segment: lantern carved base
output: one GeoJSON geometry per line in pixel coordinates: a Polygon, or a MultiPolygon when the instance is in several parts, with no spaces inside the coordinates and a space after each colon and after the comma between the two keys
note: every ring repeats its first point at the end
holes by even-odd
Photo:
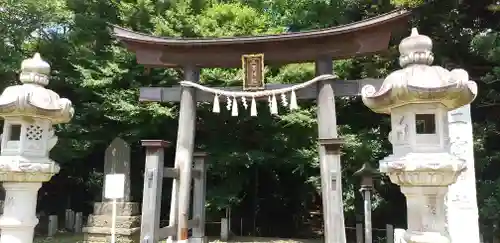
{"type": "Polygon", "coordinates": [[[435,243],[440,242],[445,243],[449,243],[449,238],[446,232],[446,228],[445,221],[446,217],[445,210],[445,196],[448,190],[448,186],[418,186],[412,187],[406,186],[402,186],[400,191],[405,195],[407,203],[408,230],[406,231],[405,238],[408,243],[435,243]]]}
{"type": "Polygon", "coordinates": [[[406,242],[407,243],[450,243],[450,241],[448,237],[442,235],[442,234],[435,232],[414,232],[406,231],[404,238],[406,242]]]}
{"type": "Polygon", "coordinates": [[[33,158],[19,155],[6,156],[2,155],[0,158],[0,181],[2,181],[6,193],[3,214],[0,218],[0,228],[2,233],[0,239],[0,243],[31,243],[33,240],[34,229],[38,222],[36,215],[37,195],[42,183],[49,180],[55,174],[59,172],[59,166],[53,161],[48,158],[38,157],[33,158]]]}
{"type": "Polygon", "coordinates": [[[401,156],[391,155],[380,161],[380,171],[388,175],[393,183],[403,186],[448,186],[456,182],[457,178],[466,168],[466,164],[464,160],[460,159],[453,155],[444,152],[442,153],[409,153],[401,156]]]}
{"type": "Polygon", "coordinates": [[[457,178],[466,168],[464,161],[448,153],[443,152],[441,153],[409,153],[399,156],[395,155],[391,155],[380,162],[380,170],[388,175],[392,182],[401,186],[401,190],[407,200],[408,216],[408,229],[405,234],[405,241],[408,243],[450,243],[449,236],[446,231],[445,197],[448,190],[449,185],[455,183],[457,178]]]}
{"type": "Polygon", "coordinates": [[[18,155],[12,156],[4,156],[4,155],[0,157],[0,181],[17,182],[42,182],[49,181],[53,175],[58,173],[60,169],[59,165],[52,160],[48,158],[42,158],[22,156],[18,155]]]}

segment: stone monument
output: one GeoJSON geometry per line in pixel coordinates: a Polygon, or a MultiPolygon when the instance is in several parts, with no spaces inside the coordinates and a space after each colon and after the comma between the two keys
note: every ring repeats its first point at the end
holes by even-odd
{"type": "Polygon", "coordinates": [[[461,173],[466,170],[466,161],[450,153],[450,136],[448,124],[448,112],[469,104],[474,100],[477,94],[477,86],[475,82],[469,80],[468,74],[465,70],[457,69],[449,71],[439,66],[431,66],[433,61],[432,42],[429,37],[422,35],[414,27],[410,36],[402,40],[399,46],[400,56],[399,61],[402,68],[392,73],[386,78],[378,91],[371,85],[363,86],[362,93],[363,102],[372,110],[378,113],[390,114],[392,130],[389,135],[389,140],[393,146],[393,153],[380,162],[380,171],[386,173],[393,183],[400,185],[401,189],[407,200],[408,220],[408,228],[404,236],[404,240],[409,243],[446,243],[451,242],[446,223],[445,199],[449,185],[454,184],[461,173]]]}
{"type": "Polygon", "coordinates": [[[475,171],[474,160],[472,124],[469,104],[448,113],[449,121],[450,145],[451,143],[450,152],[460,158],[466,161],[467,171],[463,172],[458,178],[456,183],[450,186],[447,196],[447,204],[446,204],[448,232],[450,235],[452,243],[480,243],[479,220],[479,215],[477,203],[475,171]],[[463,222],[467,222],[465,225],[463,222]]]}
{"type": "Polygon", "coordinates": [[[0,218],[0,226],[1,232],[0,243],[33,243],[34,229],[39,222],[36,216],[37,195],[42,183],[50,180],[53,175],[58,173],[60,169],[57,163],[49,158],[49,152],[54,147],[58,140],[52,125],[69,122],[75,114],[71,101],[60,97],[57,93],[44,87],[49,84],[50,65],[42,59],[38,53],[33,56],[35,57],[22,61],[20,79],[22,84],[7,87],[0,96],[0,117],[4,118],[3,132],[1,136],[0,171],[0,178],[6,193],[3,214],[0,218]]]}
{"type": "MultiPolygon", "coordinates": [[[[125,188],[124,199],[117,202],[117,208],[116,231],[117,242],[124,243],[135,242],[138,240],[140,228],[140,210],[139,203],[131,202],[130,193],[130,147],[122,138],[115,138],[106,150],[105,157],[104,174],[125,174],[125,188]]],[[[111,235],[112,211],[112,201],[104,198],[104,191],[102,197],[102,202],[98,202],[94,204],[94,213],[88,217],[87,226],[83,228],[84,236],[84,242],[89,243],[99,243],[108,242],[111,235]]]]}

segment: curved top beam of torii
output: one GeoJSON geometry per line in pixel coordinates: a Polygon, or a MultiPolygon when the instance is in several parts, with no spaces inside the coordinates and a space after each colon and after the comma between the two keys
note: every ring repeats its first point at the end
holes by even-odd
{"type": "Polygon", "coordinates": [[[393,31],[405,27],[411,14],[409,10],[397,10],[382,15],[353,23],[330,28],[309,31],[259,36],[212,38],[185,38],[157,37],[150,35],[136,32],[116,26],[112,26],[114,36],[127,46],[129,50],[135,52],[139,64],[152,67],[177,67],[189,65],[195,65],[201,67],[241,67],[241,56],[245,54],[258,53],[264,53],[266,64],[283,64],[308,62],[313,61],[322,56],[328,56],[336,59],[349,58],[355,56],[360,56],[382,51],[387,49],[393,31]]]}

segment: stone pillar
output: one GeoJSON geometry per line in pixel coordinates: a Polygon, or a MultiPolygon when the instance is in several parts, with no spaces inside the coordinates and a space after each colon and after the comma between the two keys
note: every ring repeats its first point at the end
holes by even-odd
{"type": "Polygon", "coordinates": [[[445,184],[441,186],[430,187],[416,186],[418,187],[409,186],[401,186],[402,193],[406,196],[408,208],[408,230],[406,233],[405,238],[407,242],[423,243],[428,242],[430,243],[449,242],[447,234],[442,233],[446,231],[445,222],[446,215],[445,217],[444,201],[448,186],[445,184]]]}
{"type": "Polygon", "coordinates": [[[49,83],[50,65],[41,59],[38,53],[33,56],[35,57],[22,61],[20,79],[23,84],[7,87],[0,96],[0,117],[4,118],[3,132],[1,136],[0,171],[0,180],[6,193],[6,197],[3,214],[0,218],[0,226],[1,232],[0,243],[33,243],[34,229],[38,222],[36,215],[37,195],[42,183],[49,180],[55,174],[59,172],[60,168],[55,162],[48,157],[49,152],[55,145],[58,139],[52,125],[69,122],[75,112],[69,99],[61,98],[53,91],[43,88],[49,83]]]}
{"type": "Polygon", "coordinates": [[[57,232],[59,228],[58,221],[58,216],[56,215],[50,215],[49,218],[48,227],[47,236],[51,237],[55,235],[57,232]]]}
{"type": "Polygon", "coordinates": [[[412,159],[408,158],[404,159],[388,158],[381,161],[381,171],[386,172],[393,183],[400,185],[402,193],[406,196],[407,202],[407,206],[408,228],[404,236],[404,241],[410,243],[445,243],[449,242],[449,236],[446,231],[445,197],[448,190],[448,186],[456,181],[456,177],[460,174],[464,167],[459,161],[450,155],[442,154],[439,159],[437,154],[427,156],[423,154],[418,154],[412,159]]]}
{"type": "Polygon", "coordinates": [[[73,209],[68,209],[66,214],[67,216],[66,220],[67,226],[67,231],[68,229],[71,233],[72,232],[74,231],[75,217],[75,211],[71,210],[73,209]]]}
{"type": "Polygon", "coordinates": [[[166,141],[160,140],[142,140],[141,142],[142,146],[146,148],[146,155],[144,175],[142,210],[142,214],[140,238],[141,242],[156,243],[159,239],[159,232],[160,222],[162,191],[164,164],[164,149],[170,144],[166,141]]]}
{"type": "Polygon", "coordinates": [[[357,223],[355,228],[356,232],[356,243],[364,243],[363,224],[361,223],[357,223]]]}
{"type": "Polygon", "coordinates": [[[221,218],[221,230],[220,235],[221,241],[226,242],[229,240],[229,223],[228,218],[221,218]]]}
{"type": "Polygon", "coordinates": [[[466,161],[467,170],[462,173],[458,178],[456,183],[451,185],[447,197],[447,218],[448,232],[450,235],[452,243],[480,243],[480,237],[478,219],[478,212],[476,192],[476,183],[474,161],[472,124],[470,110],[470,105],[466,105],[448,113],[450,138],[450,152],[456,156],[466,161]],[[467,224],[462,223],[467,221],[467,224]]]}
{"type": "Polygon", "coordinates": [[[73,226],[74,233],[81,233],[83,228],[83,213],[81,212],[77,212],[76,214],[75,212],[74,228],[73,226]]]}
{"type": "Polygon", "coordinates": [[[195,171],[200,173],[194,177],[193,194],[193,219],[198,220],[198,225],[192,229],[192,235],[189,240],[190,243],[207,243],[208,241],[205,235],[205,220],[206,186],[206,174],[207,170],[206,161],[207,153],[203,152],[196,152],[193,154],[194,160],[194,167],[195,171]]]}
{"type": "Polygon", "coordinates": [[[394,229],[393,225],[389,224],[386,224],[386,243],[393,243],[395,242],[394,237],[394,229]]]}
{"type": "Polygon", "coordinates": [[[3,186],[6,192],[6,200],[4,208],[4,212],[0,220],[0,225],[2,232],[0,239],[0,243],[25,243],[33,241],[34,229],[38,222],[39,221],[36,216],[36,211],[37,195],[38,191],[41,186],[41,182],[29,183],[20,183],[4,182],[3,186]]]}

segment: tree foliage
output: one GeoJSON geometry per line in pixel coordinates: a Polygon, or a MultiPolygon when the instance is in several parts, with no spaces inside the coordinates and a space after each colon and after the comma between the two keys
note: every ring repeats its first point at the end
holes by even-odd
{"type": "MultiPolygon", "coordinates": [[[[396,7],[419,7],[412,22],[420,31],[434,39],[436,63],[448,67],[463,67],[480,83],[480,96],[473,106],[475,124],[476,165],[481,221],[491,233],[499,226],[500,191],[498,133],[500,58],[499,22],[496,5],[484,0],[442,0],[433,2],[409,0],[375,1],[353,0],[116,0],[0,0],[0,76],[3,87],[16,83],[20,62],[37,50],[52,65],[50,88],[73,101],[77,114],[71,123],[57,127],[60,140],[51,156],[62,164],[63,171],[42,188],[40,208],[55,211],[64,207],[60,202],[69,197],[71,206],[88,210],[93,200],[100,195],[104,149],[114,137],[121,136],[133,145],[133,193],[136,199],[141,196],[142,182],[143,152],[139,146],[138,140],[159,138],[175,142],[176,135],[178,104],[138,103],[138,88],[145,86],[173,86],[182,76],[182,70],[154,68],[149,71],[136,63],[135,57],[111,36],[108,26],[113,24],[156,35],[183,37],[215,37],[271,34],[314,29],[349,23],[386,12],[396,7]]],[[[316,108],[313,103],[302,102],[300,111],[273,116],[261,111],[258,118],[240,115],[237,119],[226,114],[212,114],[208,106],[200,103],[198,110],[196,147],[210,153],[208,208],[214,221],[226,207],[232,207],[235,214],[247,220],[245,231],[263,235],[292,236],[313,230],[309,223],[309,212],[318,208],[320,186],[317,147],[316,108]]],[[[366,161],[374,165],[390,151],[386,136],[389,129],[388,117],[375,114],[364,107],[358,98],[337,98],[337,107],[340,133],[347,141],[342,157],[345,210],[347,223],[352,225],[360,212],[359,179],[351,175],[366,161]]],[[[394,44],[386,54],[335,61],[334,69],[341,78],[350,79],[370,77],[382,78],[397,67],[397,52],[394,44]]],[[[389,222],[404,227],[405,221],[404,197],[385,177],[376,184],[377,191],[374,206],[374,225],[381,227],[389,222]]],[[[267,82],[278,83],[297,83],[314,77],[314,64],[306,63],[267,68],[267,82]]],[[[212,85],[241,85],[241,69],[203,69],[200,81],[212,85]]],[[[166,164],[173,162],[173,150],[169,149],[166,164]]],[[[169,183],[163,201],[168,205],[169,183]]],[[[398,43],[402,36],[396,36],[394,43],[398,43]]]]}

